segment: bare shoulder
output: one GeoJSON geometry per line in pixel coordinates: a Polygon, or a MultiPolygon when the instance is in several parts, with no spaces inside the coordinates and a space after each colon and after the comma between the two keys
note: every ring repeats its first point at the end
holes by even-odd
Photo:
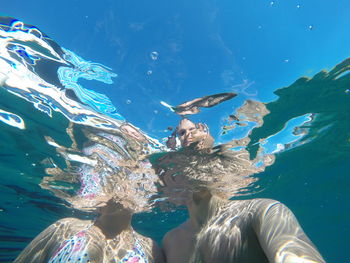
{"type": "Polygon", "coordinates": [[[165,257],[162,249],[158,245],[155,241],[152,240],[152,252],[153,258],[155,263],[164,263],[165,261],[165,257]]]}
{"type": "Polygon", "coordinates": [[[173,229],[166,233],[162,241],[165,252],[166,251],[170,248],[173,243],[176,242],[177,236],[183,231],[181,227],[181,226],[178,227],[173,229]]]}
{"type": "Polygon", "coordinates": [[[74,218],[65,218],[57,221],[52,224],[45,229],[34,238],[20,254],[14,262],[18,263],[19,262],[37,262],[39,263],[48,261],[50,256],[59,245],[61,241],[65,240],[70,235],[73,230],[84,228],[89,225],[90,221],[86,220],[82,220],[74,218]]]}
{"type": "Polygon", "coordinates": [[[235,200],[231,201],[231,204],[235,204],[240,205],[249,206],[253,207],[258,206],[267,206],[273,204],[282,204],[280,201],[272,199],[264,198],[254,198],[256,199],[239,200],[235,200]]]}
{"type": "Polygon", "coordinates": [[[163,246],[166,259],[166,263],[179,262],[187,262],[191,254],[194,244],[195,237],[194,236],[194,232],[191,227],[189,221],[186,221],[178,227],[173,229],[166,234],[163,239],[163,246]]]}
{"type": "Polygon", "coordinates": [[[235,208],[237,213],[239,213],[242,215],[249,214],[252,220],[250,222],[254,225],[260,225],[264,221],[268,220],[271,224],[275,223],[285,216],[288,215],[289,218],[296,220],[293,213],[286,205],[281,202],[277,200],[264,198],[256,198],[258,199],[242,200],[236,201],[232,201],[231,208],[235,208]]]}
{"type": "Polygon", "coordinates": [[[278,200],[261,198],[262,199],[252,199],[251,201],[250,208],[253,213],[254,211],[256,215],[266,215],[266,214],[277,210],[280,212],[284,211],[292,214],[292,212],[286,205],[279,201],[278,200]]]}
{"type": "Polygon", "coordinates": [[[187,238],[193,235],[193,232],[190,223],[190,221],[186,221],[177,227],[173,229],[166,233],[163,239],[163,246],[172,245],[172,243],[182,239],[185,238],[187,238]]]}
{"type": "Polygon", "coordinates": [[[287,208],[284,204],[279,201],[273,199],[261,198],[255,198],[257,199],[239,200],[233,200],[229,203],[229,207],[232,211],[232,209],[236,209],[238,211],[244,210],[248,210],[251,212],[260,212],[270,208],[270,207],[277,206],[282,206],[286,208],[287,210],[287,208]]]}
{"type": "Polygon", "coordinates": [[[255,199],[252,199],[252,204],[262,206],[266,206],[264,207],[277,204],[279,205],[283,205],[284,204],[280,202],[280,201],[272,199],[264,198],[259,198],[255,199]]]}
{"type": "Polygon", "coordinates": [[[162,250],[154,240],[148,237],[142,235],[136,232],[135,231],[135,236],[136,236],[139,243],[139,245],[141,245],[144,252],[147,256],[150,262],[160,263],[164,263],[165,262],[164,255],[162,250]]]}
{"type": "Polygon", "coordinates": [[[77,225],[75,224],[80,225],[86,225],[91,223],[91,220],[83,220],[76,218],[68,217],[70,218],[64,218],[57,221],[52,225],[77,225]]]}

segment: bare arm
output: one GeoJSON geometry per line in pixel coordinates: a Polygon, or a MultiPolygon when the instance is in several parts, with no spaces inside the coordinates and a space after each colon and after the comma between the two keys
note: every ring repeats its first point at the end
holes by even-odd
{"type": "Polygon", "coordinates": [[[266,199],[257,199],[252,202],[254,212],[253,221],[253,226],[261,246],[269,260],[269,262],[288,263],[296,263],[301,262],[305,263],[318,262],[326,262],[324,260],[314,245],[306,235],[302,229],[294,215],[290,209],[281,203],[277,201],[266,199]]]}
{"type": "Polygon", "coordinates": [[[166,260],[167,263],[189,262],[189,259],[193,251],[194,245],[194,234],[190,226],[189,220],[185,222],[178,227],[168,232],[165,236],[163,240],[163,247],[166,260]]]}
{"type": "Polygon", "coordinates": [[[163,250],[158,246],[156,242],[152,241],[153,243],[152,252],[154,260],[155,263],[165,263],[165,260],[163,250]]]}

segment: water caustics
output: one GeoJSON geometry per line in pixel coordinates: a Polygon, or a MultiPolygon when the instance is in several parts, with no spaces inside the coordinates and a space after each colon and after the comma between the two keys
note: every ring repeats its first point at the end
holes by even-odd
{"type": "MultiPolygon", "coordinates": [[[[195,187],[211,187],[220,194],[232,196],[242,194],[242,188],[248,187],[258,180],[250,175],[263,172],[265,168],[274,164],[276,155],[303,145],[310,145],[323,139],[322,143],[343,156],[349,149],[349,140],[346,133],[340,131],[349,129],[349,76],[350,60],[346,60],[329,72],[322,71],[312,78],[301,78],[289,87],[284,88],[275,92],[279,97],[275,102],[265,103],[248,100],[230,116],[223,127],[222,138],[228,138],[232,131],[241,131],[242,136],[233,140],[227,139],[225,143],[214,146],[210,153],[204,152],[199,153],[192,148],[168,153],[152,163],[148,161],[149,154],[159,151],[169,151],[163,145],[126,121],[106,95],[84,88],[78,81],[82,79],[99,81],[109,85],[117,75],[109,68],[98,63],[87,61],[67,49],[61,47],[37,28],[12,18],[0,17],[0,83],[1,89],[29,102],[38,110],[51,117],[57,112],[63,115],[69,122],[69,127],[63,127],[71,140],[71,145],[63,146],[57,139],[45,135],[45,141],[57,154],[55,158],[49,157],[41,162],[45,168],[46,176],[41,176],[40,185],[78,210],[91,210],[101,203],[113,198],[135,212],[142,212],[151,208],[150,201],[159,189],[154,188],[158,180],[152,165],[169,184],[162,187],[163,194],[159,200],[173,199],[182,205],[178,192],[185,192],[195,187]],[[335,134],[340,134],[337,141],[332,140],[335,134]],[[185,178],[180,175],[185,173],[190,179],[185,178]],[[339,102],[331,104],[331,100],[339,102]]],[[[179,115],[189,115],[198,113],[200,107],[211,107],[224,100],[237,96],[233,93],[225,93],[213,98],[209,96],[201,98],[173,107],[164,102],[162,104],[179,115]]],[[[27,125],[26,118],[5,108],[0,108],[0,122],[24,131],[27,125]]],[[[151,53],[152,60],[158,59],[158,53],[151,53]]]]}

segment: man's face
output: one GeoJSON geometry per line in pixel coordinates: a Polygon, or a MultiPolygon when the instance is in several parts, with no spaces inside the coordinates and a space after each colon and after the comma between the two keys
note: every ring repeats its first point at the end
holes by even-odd
{"type": "Polygon", "coordinates": [[[192,122],[190,120],[186,119],[182,119],[179,124],[177,128],[178,137],[180,140],[182,148],[188,146],[194,142],[196,142],[206,137],[208,134],[203,124],[199,124],[198,127],[192,122]]]}

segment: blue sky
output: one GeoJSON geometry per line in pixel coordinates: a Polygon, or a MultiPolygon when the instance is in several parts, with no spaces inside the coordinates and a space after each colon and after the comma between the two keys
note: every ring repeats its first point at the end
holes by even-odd
{"type": "Polygon", "coordinates": [[[120,113],[130,121],[150,134],[159,138],[168,135],[162,131],[168,126],[175,125],[179,118],[158,103],[162,100],[175,105],[196,97],[214,93],[234,91],[240,94],[237,98],[209,110],[205,110],[193,119],[207,122],[214,135],[218,136],[221,121],[247,98],[268,102],[276,98],[273,94],[274,90],[291,84],[298,78],[305,75],[310,76],[325,68],[329,69],[350,56],[350,41],[348,11],[350,7],[350,2],[345,0],[330,1],[322,0],[297,1],[227,0],[218,1],[210,0],[179,0],[175,1],[161,0],[148,1],[140,0],[65,0],[49,3],[43,0],[27,1],[16,1],[2,0],[1,14],[15,17],[27,23],[37,26],[62,46],[73,51],[85,59],[103,64],[113,69],[118,76],[112,86],[91,81],[82,81],[84,87],[104,93],[111,98],[120,113]],[[154,51],[158,52],[158,58],[154,61],[149,54],[154,51]]]}

